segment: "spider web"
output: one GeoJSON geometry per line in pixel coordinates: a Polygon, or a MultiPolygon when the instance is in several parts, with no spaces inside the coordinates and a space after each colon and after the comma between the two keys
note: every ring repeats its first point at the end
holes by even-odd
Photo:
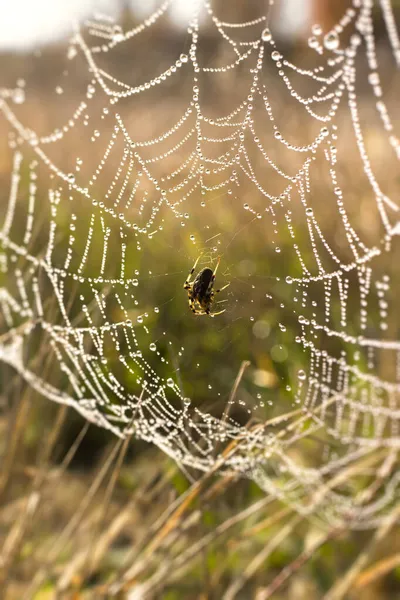
{"type": "Polygon", "coordinates": [[[11,156],[9,194],[0,234],[2,279],[0,357],[39,393],[56,402],[72,406],[88,420],[121,436],[132,435],[157,445],[187,470],[224,469],[252,479],[265,491],[322,521],[357,528],[376,526],[397,499],[398,485],[400,344],[394,337],[398,329],[396,294],[399,284],[394,262],[400,231],[397,202],[400,150],[396,104],[400,43],[390,0],[355,0],[329,32],[314,24],[306,52],[295,62],[286,57],[269,26],[270,7],[243,22],[231,22],[210,2],[194,2],[183,51],[179,42],[174,62],[151,44],[172,3],[168,0],[136,27],[126,30],[106,17],[97,17],[73,32],[53,96],[72,94],[76,107],[64,103],[41,124],[30,114],[29,85],[23,80],[1,89],[0,107],[11,156]],[[220,262],[216,286],[230,285],[213,308],[226,311],[213,319],[191,315],[182,285],[199,254],[199,268],[220,262]],[[207,52],[209,32],[218,37],[218,52],[207,52]],[[376,23],[386,30],[380,49],[376,44],[376,23]],[[271,367],[267,341],[272,334],[275,372],[271,367]],[[254,346],[261,358],[247,367],[251,352],[254,346]],[[118,64],[134,56],[132,71],[118,64]],[[235,386],[232,368],[239,373],[235,386]]]}

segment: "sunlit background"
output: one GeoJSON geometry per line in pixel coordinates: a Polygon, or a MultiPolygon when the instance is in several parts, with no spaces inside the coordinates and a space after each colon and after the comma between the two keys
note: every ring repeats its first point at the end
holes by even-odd
{"type": "MultiPolygon", "coordinates": [[[[34,47],[61,40],[69,34],[74,23],[96,13],[103,13],[117,18],[125,10],[131,11],[138,18],[142,18],[152,13],[159,4],[156,0],[22,0],[16,0],[12,2],[1,0],[0,5],[0,49],[28,50],[34,47]]],[[[312,11],[311,7],[313,0],[276,0],[276,31],[289,38],[303,34],[310,20],[312,11]]],[[[192,11],[195,0],[173,0],[169,9],[169,14],[172,21],[177,27],[186,26],[192,11]]]]}

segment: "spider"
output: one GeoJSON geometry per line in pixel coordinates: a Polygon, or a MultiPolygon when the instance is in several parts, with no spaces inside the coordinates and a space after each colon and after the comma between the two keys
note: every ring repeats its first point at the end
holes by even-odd
{"type": "Polygon", "coordinates": [[[214,291],[213,287],[217,270],[220,260],[219,256],[214,271],[208,267],[204,268],[198,273],[193,282],[190,281],[191,278],[201,257],[201,254],[194,264],[184,284],[184,289],[188,290],[189,306],[193,313],[197,315],[208,315],[212,317],[223,313],[226,310],[222,310],[218,312],[211,312],[211,308],[214,301],[214,295],[229,287],[229,283],[223,287],[214,291]]]}

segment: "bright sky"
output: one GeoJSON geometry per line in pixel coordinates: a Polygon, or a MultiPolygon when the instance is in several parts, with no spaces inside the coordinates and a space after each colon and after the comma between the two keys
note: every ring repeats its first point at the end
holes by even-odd
{"type": "Polygon", "coordinates": [[[22,49],[31,48],[39,44],[56,40],[71,31],[71,23],[74,18],[80,19],[96,11],[106,12],[110,15],[110,10],[117,5],[115,0],[0,0],[0,48],[12,49],[18,48],[22,49]]]}
{"type": "MultiPolygon", "coordinates": [[[[111,15],[115,15],[123,3],[116,0],[0,0],[0,49],[30,49],[37,45],[56,40],[68,34],[71,30],[72,22],[92,15],[96,12],[111,15]]],[[[189,11],[193,6],[189,0],[174,0],[170,13],[174,20],[187,22],[189,11]]],[[[159,0],[130,0],[139,16],[145,17],[157,8],[160,4],[159,0]]]]}
{"type": "MultiPolygon", "coordinates": [[[[0,0],[0,49],[30,49],[40,44],[56,40],[68,34],[71,30],[71,25],[74,20],[79,20],[98,12],[113,15],[124,2],[116,0],[0,0]]],[[[285,24],[285,29],[282,33],[301,29],[305,21],[307,10],[304,10],[308,3],[306,0],[280,0],[282,13],[280,21],[285,24]]],[[[186,24],[193,8],[192,0],[173,0],[170,12],[171,16],[177,23],[181,22],[186,24]]],[[[145,17],[160,5],[160,0],[129,0],[139,15],[145,17]]]]}

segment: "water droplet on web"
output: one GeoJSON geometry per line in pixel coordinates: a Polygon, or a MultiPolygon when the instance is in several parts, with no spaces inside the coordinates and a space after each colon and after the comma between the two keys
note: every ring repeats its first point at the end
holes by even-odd
{"type": "Polygon", "coordinates": [[[151,343],[149,346],[149,349],[152,351],[156,351],[157,348],[155,343],[151,343]]]}
{"type": "Polygon", "coordinates": [[[276,254],[277,253],[280,253],[281,252],[281,248],[277,246],[275,249],[276,254]]]}
{"type": "Polygon", "coordinates": [[[369,74],[368,79],[368,80],[370,84],[375,86],[380,84],[380,80],[379,75],[377,72],[373,72],[369,74]]]}
{"type": "Polygon", "coordinates": [[[311,29],[313,34],[316,36],[318,36],[322,34],[322,29],[321,25],[317,24],[313,24],[311,29]]]}
{"type": "Polygon", "coordinates": [[[25,102],[25,92],[23,89],[19,88],[17,88],[14,92],[12,97],[15,104],[21,104],[25,102]]]}
{"type": "Polygon", "coordinates": [[[116,28],[115,32],[113,34],[113,42],[117,43],[123,41],[124,39],[124,34],[118,29],[120,28],[116,28]]]}
{"type": "Polygon", "coordinates": [[[167,380],[167,384],[169,387],[173,387],[174,386],[174,382],[172,378],[168,378],[167,380]]]}
{"type": "Polygon", "coordinates": [[[301,369],[300,371],[299,369],[297,376],[298,374],[298,378],[300,381],[304,381],[306,379],[306,375],[305,371],[301,369]]]}
{"type": "Polygon", "coordinates": [[[339,39],[337,33],[332,31],[332,32],[328,33],[324,38],[324,45],[326,49],[330,50],[334,50],[338,48],[339,46],[339,39]]]}
{"type": "Polygon", "coordinates": [[[67,53],[67,57],[70,61],[71,60],[77,55],[77,50],[75,46],[70,46],[68,49],[67,53]]]}
{"type": "Polygon", "coordinates": [[[267,28],[265,28],[262,33],[262,39],[264,42],[268,42],[272,39],[272,35],[269,29],[267,28]]]}
{"type": "Polygon", "coordinates": [[[185,54],[181,54],[180,57],[180,61],[183,63],[187,63],[188,61],[188,56],[185,54]]]}
{"type": "Polygon", "coordinates": [[[276,50],[274,50],[271,54],[272,59],[275,61],[279,61],[281,58],[281,54],[276,50]]]}
{"type": "Polygon", "coordinates": [[[286,283],[291,284],[293,283],[293,281],[292,277],[288,276],[285,279],[286,283]]]}
{"type": "Polygon", "coordinates": [[[313,214],[313,209],[310,207],[308,207],[305,212],[307,216],[312,216],[313,214]]]}
{"type": "Polygon", "coordinates": [[[67,178],[68,182],[72,184],[75,183],[75,175],[73,173],[69,173],[67,176],[67,178]]]}
{"type": "Polygon", "coordinates": [[[158,307],[154,307],[154,311],[155,313],[159,313],[159,308],[158,307]]]}

